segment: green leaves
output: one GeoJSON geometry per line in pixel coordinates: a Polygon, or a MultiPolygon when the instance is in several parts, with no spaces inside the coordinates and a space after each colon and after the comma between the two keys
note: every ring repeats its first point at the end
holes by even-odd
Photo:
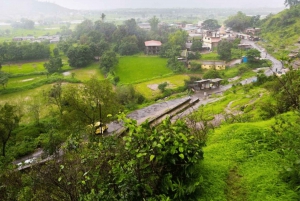
{"type": "Polygon", "coordinates": [[[155,157],[155,155],[151,155],[150,158],[150,163],[155,157]]]}

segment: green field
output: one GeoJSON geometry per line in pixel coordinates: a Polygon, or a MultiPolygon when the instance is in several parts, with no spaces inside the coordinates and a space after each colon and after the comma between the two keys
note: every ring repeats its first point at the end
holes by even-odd
{"type": "Polygon", "coordinates": [[[184,80],[188,80],[189,78],[189,76],[185,75],[175,75],[173,76],[167,77],[153,80],[141,83],[135,85],[135,89],[139,92],[147,99],[152,99],[154,98],[161,93],[159,89],[154,90],[150,89],[150,86],[153,85],[158,85],[162,83],[166,82],[169,84],[167,88],[171,88],[172,89],[177,88],[181,86],[184,86],[184,80]]]}
{"type": "Polygon", "coordinates": [[[6,29],[10,30],[10,34],[6,36],[0,37],[0,42],[11,42],[14,37],[25,36],[32,35],[36,37],[42,36],[45,35],[53,35],[60,31],[60,27],[57,25],[58,26],[50,27],[38,27],[34,29],[30,30],[24,29],[15,29],[10,27],[12,26],[3,26],[2,25],[1,30],[6,30],[6,29]]]}
{"type": "Polygon", "coordinates": [[[7,88],[21,87],[26,86],[32,85],[34,83],[40,81],[44,79],[47,79],[47,76],[45,75],[37,75],[39,76],[31,75],[27,75],[29,76],[25,76],[14,78],[10,78],[8,84],[7,83],[7,88]]]}
{"type": "Polygon", "coordinates": [[[29,62],[24,63],[20,62],[21,63],[17,63],[2,65],[2,71],[12,74],[25,74],[37,72],[44,72],[46,71],[43,65],[43,64],[48,61],[46,60],[43,61],[29,62]]]}
{"type": "Polygon", "coordinates": [[[201,54],[201,60],[220,60],[219,57],[219,55],[215,52],[210,52],[212,53],[205,54],[201,54]]]}
{"type": "Polygon", "coordinates": [[[104,75],[101,72],[99,66],[99,64],[100,63],[96,62],[84,68],[75,69],[68,71],[71,73],[75,73],[75,78],[79,80],[84,81],[89,79],[94,76],[95,76],[99,79],[104,79],[104,75]]]}
{"type": "Polygon", "coordinates": [[[119,76],[121,85],[122,84],[129,84],[136,83],[144,81],[146,81],[164,76],[171,75],[172,71],[166,67],[167,65],[167,59],[157,57],[149,56],[129,56],[127,57],[120,57],[118,66],[116,68],[115,72],[117,76],[119,76]]]}

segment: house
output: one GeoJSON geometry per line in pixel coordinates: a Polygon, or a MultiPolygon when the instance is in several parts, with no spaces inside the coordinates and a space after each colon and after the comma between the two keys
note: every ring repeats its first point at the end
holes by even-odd
{"type": "Polygon", "coordinates": [[[187,24],[183,30],[184,30],[189,34],[197,34],[198,32],[198,28],[197,27],[192,25],[193,24],[187,24]]]}
{"type": "Polygon", "coordinates": [[[203,46],[210,49],[211,50],[216,47],[217,47],[218,44],[221,40],[220,35],[216,32],[207,31],[204,37],[203,38],[203,46]]]}
{"type": "Polygon", "coordinates": [[[160,41],[150,40],[152,41],[145,41],[145,53],[148,54],[159,54],[160,49],[162,44],[160,41]]]}
{"type": "Polygon", "coordinates": [[[244,39],[248,39],[251,37],[247,34],[237,33],[236,37],[239,38],[244,39]]]}
{"type": "Polygon", "coordinates": [[[244,31],[246,34],[254,35],[258,35],[261,31],[261,30],[262,29],[258,28],[252,27],[254,28],[249,28],[244,31]]]}
{"type": "Polygon", "coordinates": [[[190,51],[193,43],[191,42],[186,42],[185,46],[188,51],[190,51]]]}
{"type": "Polygon", "coordinates": [[[204,69],[210,69],[221,70],[225,70],[226,68],[226,63],[223,61],[202,61],[201,68],[204,69]]]}
{"type": "Polygon", "coordinates": [[[27,36],[23,37],[24,36],[20,37],[15,37],[14,36],[13,41],[31,41],[35,39],[35,37],[33,36],[27,36]]]}
{"type": "Polygon", "coordinates": [[[142,29],[150,31],[151,29],[150,23],[145,22],[143,23],[139,23],[138,26],[142,29]]]}
{"type": "Polygon", "coordinates": [[[251,49],[252,47],[252,45],[250,44],[240,44],[239,43],[238,48],[244,50],[251,49]]]}

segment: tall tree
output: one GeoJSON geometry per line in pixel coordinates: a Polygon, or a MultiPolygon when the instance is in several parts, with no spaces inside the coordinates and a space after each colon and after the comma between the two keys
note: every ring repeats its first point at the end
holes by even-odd
{"type": "Polygon", "coordinates": [[[217,20],[213,19],[209,19],[205,20],[202,24],[202,28],[204,29],[211,30],[216,30],[220,28],[220,25],[219,25],[217,20]]]}
{"type": "Polygon", "coordinates": [[[109,122],[109,114],[114,115],[118,113],[120,108],[120,105],[117,100],[115,92],[113,91],[111,83],[107,80],[99,80],[93,77],[82,85],[78,86],[70,86],[64,93],[64,100],[67,104],[65,108],[64,117],[66,119],[71,119],[73,122],[77,122],[82,125],[86,125],[95,124],[98,120],[105,123],[109,122]]]}
{"type": "Polygon", "coordinates": [[[5,154],[6,146],[8,141],[12,136],[13,130],[18,127],[21,117],[21,116],[17,107],[18,106],[11,105],[7,103],[3,104],[5,105],[0,105],[0,138],[2,145],[2,156],[5,156],[6,152],[5,154]]]}
{"type": "Polygon", "coordinates": [[[158,28],[159,20],[160,19],[156,18],[156,16],[153,16],[149,21],[151,27],[151,31],[156,32],[158,31],[158,28]]]}
{"type": "Polygon", "coordinates": [[[93,55],[89,46],[85,45],[80,45],[76,47],[71,46],[69,49],[67,54],[69,61],[70,66],[78,68],[79,67],[84,67],[91,63],[91,62],[94,58],[93,59],[93,55]]]}
{"type": "Polygon", "coordinates": [[[59,72],[57,71],[61,70],[62,65],[63,67],[62,60],[60,57],[51,57],[49,61],[46,63],[44,63],[44,67],[46,68],[49,73],[59,72]]]}
{"type": "Polygon", "coordinates": [[[259,51],[256,49],[251,49],[247,51],[246,54],[247,57],[249,62],[252,63],[259,60],[256,59],[260,57],[260,51],[259,51]]]}
{"type": "Polygon", "coordinates": [[[107,51],[109,52],[105,52],[101,58],[100,64],[100,68],[106,73],[110,72],[118,63],[118,59],[116,53],[112,51],[107,51]]]}
{"type": "Polygon", "coordinates": [[[250,26],[252,26],[251,22],[252,18],[243,13],[239,11],[236,15],[230,16],[225,22],[226,26],[231,28],[235,31],[243,31],[250,26]]]}
{"type": "Polygon", "coordinates": [[[219,54],[220,58],[220,59],[228,61],[231,59],[231,52],[232,44],[231,42],[226,40],[223,40],[219,42],[217,48],[217,53],[219,54]]]}
{"type": "Polygon", "coordinates": [[[101,15],[101,20],[104,22],[106,16],[103,12],[101,15]]]}
{"type": "Polygon", "coordinates": [[[9,74],[2,71],[0,71],[0,84],[2,85],[3,89],[5,88],[8,82],[9,78],[9,74]]]}

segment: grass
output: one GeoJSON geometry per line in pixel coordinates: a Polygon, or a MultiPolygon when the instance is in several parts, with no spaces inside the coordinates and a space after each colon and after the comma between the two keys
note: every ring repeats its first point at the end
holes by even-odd
{"type": "Polygon", "coordinates": [[[213,132],[210,136],[207,145],[204,149],[203,171],[207,174],[204,175],[204,180],[207,181],[204,185],[204,191],[200,200],[229,200],[228,197],[241,198],[236,200],[247,200],[251,201],[264,200],[296,200],[291,198],[296,197],[295,193],[278,177],[279,173],[281,160],[278,153],[265,150],[263,144],[260,144],[265,132],[270,132],[270,126],[273,124],[274,120],[272,120],[255,123],[249,123],[225,125],[213,132]],[[232,170],[236,170],[236,174],[240,177],[238,186],[241,187],[237,190],[233,191],[227,191],[230,177],[228,176],[232,170]],[[246,197],[246,199],[241,199],[242,197],[246,197]]]}
{"type": "Polygon", "coordinates": [[[31,85],[36,82],[46,79],[47,79],[47,76],[45,75],[28,75],[30,76],[25,76],[14,78],[10,78],[7,85],[7,89],[17,87],[15,86],[21,87],[31,85]]]}
{"type": "Polygon", "coordinates": [[[170,83],[169,84],[167,88],[176,88],[182,86],[184,86],[184,80],[188,80],[189,78],[189,76],[185,75],[176,75],[168,77],[157,79],[137,84],[134,85],[135,89],[142,94],[145,98],[150,100],[155,98],[156,97],[161,94],[160,90],[159,89],[155,90],[155,91],[149,88],[148,85],[159,84],[166,82],[170,83]]]}
{"type": "Polygon", "coordinates": [[[216,52],[212,52],[207,54],[202,54],[201,56],[201,60],[220,60],[219,57],[219,56],[216,52]]]}
{"type": "Polygon", "coordinates": [[[26,29],[16,29],[12,28],[9,26],[4,26],[1,28],[5,30],[8,29],[10,30],[10,34],[6,36],[2,37],[0,37],[0,42],[11,42],[14,37],[23,36],[33,35],[33,36],[37,37],[45,35],[53,35],[60,31],[59,25],[58,25],[54,27],[47,27],[39,26],[34,29],[30,30],[26,29]],[[48,29],[49,28],[51,29],[48,29]]]}
{"type": "Polygon", "coordinates": [[[41,61],[18,63],[14,63],[9,65],[8,64],[4,65],[2,65],[2,71],[13,74],[25,74],[37,72],[46,72],[46,71],[43,65],[48,60],[45,60],[41,61]]]}
{"type": "Polygon", "coordinates": [[[119,76],[120,80],[120,84],[130,84],[145,81],[167,75],[172,74],[172,71],[166,67],[167,65],[167,60],[168,59],[151,56],[129,56],[125,57],[120,57],[118,66],[116,68],[115,72],[117,76],[119,76]]]}
{"type": "Polygon", "coordinates": [[[94,62],[96,63],[93,63],[88,66],[83,68],[75,69],[68,71],[71,73],[75,73],[75,78],[82,81],[85,81],[89,79],[94,76],[95,76],[100,79],[104,79],[104,75],[101,72],[99,67],[99,63],[98,62],[94,62]]]}
{"type": "Polygon", "coordinates": [[[261,112],[260,104],[262,100],[269,101],[269,96],[265,89],[255,87],[247,86],[248,90],[245,90],[245,86],[241,86],[227,91],[222,99],[212,104],[205,105],[203,109],[203,114],[215,115],[223,112],[227,106],[231,111],[239,110],[242,106],[246,107],[251,105],[251,110],[246,113],[256,117],[251,119],[254,122],[228,124],[224,123],[220,127],[213,130],[209,133],[206,145],[203,149],[204,153],[204,159],[201,163],[201,168],[203,172],[202,179],[203,191],[201,196],[198,200],[202,201],[211,200],[228,200],[271,201],[298,200],[297,193],[286,183],[280,177],[282,167],[284,161],[278,151],[272,151],[269,146],[270,140],[268,136],[273,136],[271,129],[275,123],[274,119],[263,121],[258,117],[261,112]],[[228,106],[231,101],[231,107],[228,106]]]}

